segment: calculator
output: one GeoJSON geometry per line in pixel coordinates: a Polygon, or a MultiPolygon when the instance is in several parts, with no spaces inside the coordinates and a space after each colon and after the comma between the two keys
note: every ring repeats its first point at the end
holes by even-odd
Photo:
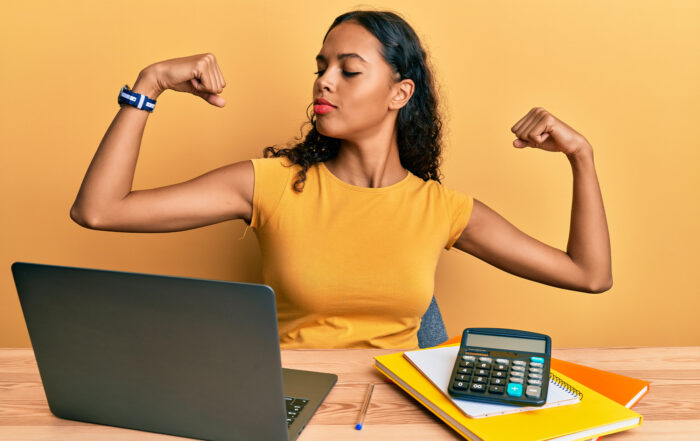
{"type": "Polygon", "coordinates": [[[456,399],[522,406],[541,406],[545,404],[548,390],[550,368],[551,340],[547,335],[520,330],[497,328],[467,328],[463,332],[462,338],[448,388],[448,393],[456,399]]]}

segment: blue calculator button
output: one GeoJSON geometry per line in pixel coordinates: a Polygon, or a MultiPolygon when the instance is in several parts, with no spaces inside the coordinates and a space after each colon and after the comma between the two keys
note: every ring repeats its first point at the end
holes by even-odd
{"type": "Polygon", "coordinates": [[[533,362],[540,363],[544,363],[544,359],[541,357],[534,357],[534,356],[529,359],[533,362]]]}
{"type": "Polygon", "coordinates": [[[521,384],[513,383],[509,383],[507,388],[507,392],[508,396],[514,397],[518,397],[522,396],[522,386],[521,384]]]}

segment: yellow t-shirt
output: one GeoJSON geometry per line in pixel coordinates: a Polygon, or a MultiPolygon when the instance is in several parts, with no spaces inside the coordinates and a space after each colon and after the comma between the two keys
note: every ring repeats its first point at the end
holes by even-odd
{"type": "Polygon", "coordinates": [[[352,185],[333,175],[324,163],[315,164],[307,171],[303,191],[297,194],[292,187],[301,166],[292,164],[286,157],[252,159],[255,178],[251,224],[261,249],[263,282],[275,291],[281,348],[418,348],[417,331],[433,295],[435,270],[442,249],[449,250],[467,225],[474,204],[471,196],[447,188],[434,180],[424,181],[410,172],[402,181],[386,187],[369,188],[352,185]]]}

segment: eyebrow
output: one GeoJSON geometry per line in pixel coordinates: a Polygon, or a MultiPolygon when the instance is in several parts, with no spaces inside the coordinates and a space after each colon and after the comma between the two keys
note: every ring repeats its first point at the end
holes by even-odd
{"type": "MultiPolygon", "coordinates": [[[[345,58],[356,58],[360,60],[365,63],[367,63],[367,61],[358,54],[356,53],[340,53],[342,54],[338,54],[338,59],[341,60],[345,58]]],[[[316,61],[321,61],[325,62],[327,61],[326,57],[320,54],[316,56],[316,61]]]]}

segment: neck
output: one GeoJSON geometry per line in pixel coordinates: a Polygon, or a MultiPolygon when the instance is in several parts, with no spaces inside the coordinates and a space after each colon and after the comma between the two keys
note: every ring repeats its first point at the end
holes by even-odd
{"type": "Polygon", "coordinates": [[[401,181],[407,176],[408,171],[401,165],[396,138],[396,131],[389,134],[378,133],[374,136],[360,140],[342,140],[337,156],[325,163],[328,169],[337,177],[343,181],[352,185],[370,188],[377,188],[389,186],[401,181]]]}

